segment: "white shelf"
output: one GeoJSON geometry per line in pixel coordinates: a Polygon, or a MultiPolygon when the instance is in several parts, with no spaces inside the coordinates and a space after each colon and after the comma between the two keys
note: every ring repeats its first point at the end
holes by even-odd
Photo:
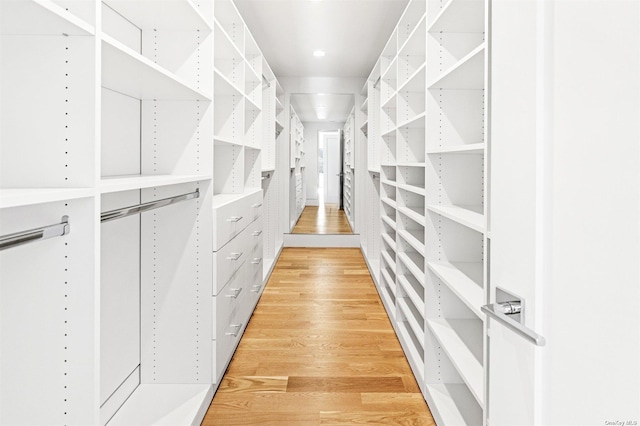
{"type": "Polygon", "coordinates": [[[102,86],[141,100],[189,100],[212,101],[207,95],[186,83],[176,76],[109,36],[102,34],[102,71],[103,77],[102,86]]]}
{"type": "Polygon", "coordinates": [[[480,0],[450,0],[442,9],[428,28],[428,32],[433,33],[443,32],[454,33],[480,33],[484,32],[484,16],[485,8],[484,1],[480,0]]]}
{"type": "Polygon", "coordinates": [[[416,230],[399,230],[397,234],[401,237],[419,253],[423,256],[425,256],[425,244],[421,242],[419,238],[416,235],[422,234],[422,238],[424,241],[424,228],[422,231],[416,230]]]}
{"type": "Polygon", "coordinates": [[[3,0],[0,4],[0,25],[1,33],[5,35],[56,35],[60,36],[64,34],[74,36],[94,35],[95,31],[93,26],[69,12],[62,7],[50,0],[33,0],[9,1],[3,0]]]}
{"type": "Polygon", "coordinates": [[[284,127],[276,118],[275,123],[275,127],[278,132],[282,131],[284,128],[284,127]]]}
{"type": "Polygon", "coordinates": [[[416,222],[417,223],[423,226],[426,226],[426,220],[425,216],[422,215],[409,208],[405,207],[398,207],[398,212],[399,212],[410,218],[416,222]]]}
{"type": "MultiPolygon", "coordinates": [[[[396,270],[396,264],[395,260],[391,258],[391,257],[387,252],[383,251],[381,251],[382,256],[386,262],[389,267],[394,271],[396,270]]],[[[395,296],[395,292],[394,290],[394,294],[395,296]]]]}
{"type": "Polygon", "coordinates": [[[415,71],[412,74],[407,80],[398,90],[398,92],[424,92],[426,85],[426,61],[415,71]]]}
{"type": "Polygon", "coordinates": [[[99,187],[99,192],[103,194],[117,192],[140,189],[173,185],[187,183],[192,183],[211,180],[213,176],[207,175],[128,175],[126,176],[121,176],[103,177],[100,182],[99,187]]]}
{"type": "Polygon", "coordinates": [[[397,126],[398,129],[405,128],[424,128],[425,126],[425,112],[423,112],[402,123],[397,126]]]}
{"type": "Polygon", "coordinates": [[[424,379],[424,362],[423,357],[419,350],[415,346],[411,337],[411,332],[406,324],[402,322],[397,323],[398,336],[410,364],[419,383],[421,383],[424,379]]]}
{"type": "MultiPolygon", "coordinates": [[[[399,308],[403,313],[415,336],[417,341],[420,343],[422,349],[424,349],[424,338],[425,340],[424,326],[418,322],[421,318],[416,318],[410,308],[407,302],[404,298],[401,297],[397,299],[397,303],[399,308]]],[[[422,360],[422,357],[417,358],[422,360]]]]}
{"type": "Polygon", "coordinates": [[[427,324],[457,370],[480,405],[484,407],[483,396],[483,381],[482,350],[483,338],[482,321],[462,319],[428,319],[427,324]]]}
{"type": "Polygon", "coordinates": [[[419,283],[424,286],[425,284],[425,272],[419,267],[415,264],[421,261],[424,262],[424,258],[416,253],[405,252],[401,252],[397,254],[398,258],[405,266],[414,276],[419,283]]]}
{"type": "Polygon", "coordinates": [[[477,425],[482,424],[482,410],[477,403],[469,391],[466,385],[462,384],[428,384],[426,388],[427,394],[427,400],[432,413],[437,424],[450,425],[477,425]]]}
{"type": "Polygon", "coordinates": [[[484,232],[484,223],[483,206],[465,206],[443,205],[428,205],[427,209],[433,212],[441,215],[452,220],[479,232],[484,232]]]}
{"type": "Polygon", "coordinates": [[[388,224],[392,229],[396,230],[396,222],[394,221],[388,217],[383,215],[381,218],[384,222],[388,224]]]}
{"type": "Polygon", "coordinates": [[[477,47],[446,71],[433,82],[428,85],[429,89],[484,89],[484,57],[485,43],[477,47]]]}
{"type": "Polygon", "coordinates": [[[365,99],[360,109],[361,111],[366,113],[368,110],[368,99],[369,98],[365,99]]]}
{"type": "Polygon", "coordinates": [[[426,167],[426,163],[398,163],[397,166],[400,167],[415,167],[424,168],[426,167]]]}
{"type": "Polygon", "coordinates": [[[225,95],[229,95],[244,96],[241,90],[235,85],[225,76],[221,73],[218,69],[214,68],[214,96],[225,95]]]}
{"type": "Polygon", "coordinates": [[[163,0],[160,7],[152,1],[146,0],[102,0],[105,4],[139,28],[145,30],[199,31],[211,31],[211,26],[193,3],[189,0],[163,0]]]}
{"type": "Polygon", "coordinates": [[[483,280],[483,266],[481,262],[427,262],[428,268],[442,280],[481,320],[485,317],[480,308],[484,304],[484,300],[482,284],[483,280]]]}
{"type": "Polygon", "coordinates": [[[382,237],[389,246],[394,252],[397,252],[396,243],[390,236],[383,232],[381,235],[382,237]]]}
{"type": "Polygon", "coordinates": [[[19,188],[17,189],[0,189],[0,208],[6,208],[61,201],[90,197],[94,195],[94,190],[91,188],[19,188]]]}
{"type": "Polygon", "coordinates": [[[230,145],[243,146],[243,145],[242,141],[235,141],[231,139],[215,135],[214,136],[214,146],[226,146],[230,145]]]}
{"type": "Polygon", "coordinates": [[[381,202],[385,203],[386,204],[395,209],[397,206],[396,201],[390,199],[385,197],[381,197],[381,202]]]}
{"type": "Polygon", "coordinates": [[[485,143],[473,143],[475,144],[470,144],[454,146],[432,149],[427,149],[427,154],[483,154],[485,149],[485,143]]]}
{"type": "Polygon", "coordinates": [[[401,287],[407,295],[411,300],[414,305],[419,312],[424,313],[425,311],[425,304],[422,298],[415,290],[404,275],[398,275],[397,279],[401,287]]]}
{"type": "Polygon", "coordinates": [[[414,193],[416,194],[424,197],[426,194],[426,189],[422,187],[412,185],[404,184],[397,184],[397,188],[403,190],[414,193]]]}
{"type": "Polygon", "coordinates": [[[213,395],[213,387],[209,384],[141,384],[134,392],[116,414],[109,422],[109,426],[128,425],[157,425],[200,424],[208,408],[213,395]]]}

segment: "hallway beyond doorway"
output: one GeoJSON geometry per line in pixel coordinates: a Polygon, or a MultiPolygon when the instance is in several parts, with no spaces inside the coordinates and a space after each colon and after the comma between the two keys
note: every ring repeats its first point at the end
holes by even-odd
{"type": "Polygon", "coordinates": [[[285,248],[282,253],[204,420],[203,425],[247,425],[251,424],[296,425],[339,424],[404,424],[436,426],[386,314],[359,249],[329,249],[285,248]]]}
{"type": "Polygon", "coordinates": [[[336,204],[322,204],[319,206],[306,206],[301,215],[292,232],[295,234],[351,234],[353,233],[346,216],[343,210],[340,210],[336,204]]]}

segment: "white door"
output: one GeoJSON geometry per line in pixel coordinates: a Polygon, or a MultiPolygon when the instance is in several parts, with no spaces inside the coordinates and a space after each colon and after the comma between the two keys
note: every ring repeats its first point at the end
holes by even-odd
{"type": "Polygon", "coordinates": [[[340,193],[340,143],[339,132],[333,133],[323,133],[325,144],[325,186],[325,203],[338,204],[340,193]]]}
{"type": "Polygon", "coordinates": [[[490,301],[496,303],[504,290],[524,302],[524,333],[509,327],[503,316],[487,318],[487,424],[491,426],[539,425],[633,425],[640,420],[639,268],[640,248],[640,129],[637,124],[640,113],[640,3],[636,1],[527,1],[497,0],[492,1],[492,48],[490,243],[490,301]],[[525,332],[545,338],[543,346],[528,339],[525,332]]]}

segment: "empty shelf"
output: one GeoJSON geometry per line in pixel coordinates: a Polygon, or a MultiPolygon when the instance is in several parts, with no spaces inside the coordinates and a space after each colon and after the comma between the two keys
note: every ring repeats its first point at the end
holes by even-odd
{"type": "Polygon", "coordinates": [[[428,205],[427,208],[431,211],[466,226],[479,232],[484,232],[484,222],[483,207],[481,206],[465,206],[443,205],[428,205]]]}
{"type": "Polygon", "coordinates": [[[104,177],[101,179],[99,189],[101,193],[109,193],[148,188],[173,185],[187,183],[192,183],[204,181],[213,179],[210,175],[129,175],[125,176],[118,176],[104,177]]]}
{"type": "Polygon", "coordinates": [[[484,316],[480,309],[484,302],[482,281],[483,283],[483,266],[481,262],[427,262],[428,268],[442,280],[481,320],[484,316]]]}

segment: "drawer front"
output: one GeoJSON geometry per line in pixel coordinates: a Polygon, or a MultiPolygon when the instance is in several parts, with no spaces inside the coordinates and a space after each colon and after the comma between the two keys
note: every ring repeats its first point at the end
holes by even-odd
{"type": "Polygon", "coordinates": [[[248,235],[247,241],[249,241],[250,247],[253,250],[257,245],[263,241],[263,218],[259,217],[247,227],[246,231],[248,235]]]}
{"type": "Polygon", "coordinates": [[[253,220],[260,218],[262,216],[262,212],[263,194],[261,190],[247,197],[247,210],[249,217],[253,220]]]}
{"type": "Polygon", "coordinates": [[[219,379],[225,368],[240,338],[241,333],[246,325],[246,320],[242,322],[242,316],[245,308],[246,302],[250,288],[247,284],[246,274],[242,268],[234,277],[234,279],[225,286],[219,294],[213,298],[215,303],[215,315],[216,331],[214,336],[216,349],[216,378],[219,379]]]}
{"type": "Polygon", "coordinates": [[[215,226],[214,251],[218,251],[233,238],[237,235],[241,233],[252,220],[253,211],[250,209],[246,198],[241,198],[231,203],[215,208],[213,213],[215,226]]]}
{"type": "Polygon", "coordinates": [[[222,289],[237,273],[250,254],[251,249],[247,240],[248,236],[244,232],[234,238],[218,251],[213,253],[213,269],[215,279],[213,285],[213,295],[217,295],[222,289]]]}

